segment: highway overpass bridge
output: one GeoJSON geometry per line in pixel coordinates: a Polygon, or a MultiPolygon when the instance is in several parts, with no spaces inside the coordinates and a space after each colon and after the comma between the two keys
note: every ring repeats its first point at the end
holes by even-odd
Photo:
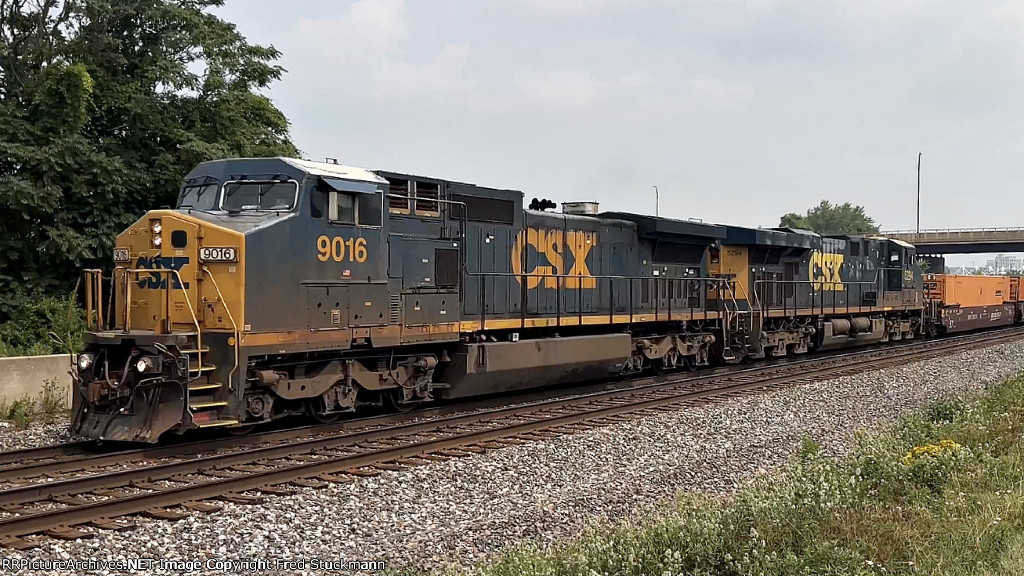
{"type": "Polygon", "coordinates": [[[883,231],[880,235],[901,240],[916,246],[919,254],[948,254],[1024,252],[1024,228],[956,228],[952,229],[924,229],[919,231],[907,230],[883,231]]]}

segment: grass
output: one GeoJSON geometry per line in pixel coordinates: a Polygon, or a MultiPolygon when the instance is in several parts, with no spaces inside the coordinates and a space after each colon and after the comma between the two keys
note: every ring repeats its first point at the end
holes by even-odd
{"type": "Polygon", "coordinates": [[[9,403],[0,401],[0,420],[6,420],[12,422],[17,429],[23,429],[35,421],[52,422],[56,416],[67,412],[64,389],[57,380],[51,379],[46,381],[38,399],[26,395],[9,403]]]}
{"type": "Polygon", "coordinates": [[[528,543],[514,547],[472,570],[448,569],[447,574],[477,574],[481,576],[674,575],[841,575],[902,574],[1010,576],[1024,573],[1024,377],[1003,382],[972,402],[941,401],[882,432],[858,435],[854,449],[843,459],[824,458],[811,438],[803,440],[791,462],[778,473],[759,478],[728,499],[682,493],[673,505],[636,523],[590,526],[580,537],[544,550],[528,543]]]}

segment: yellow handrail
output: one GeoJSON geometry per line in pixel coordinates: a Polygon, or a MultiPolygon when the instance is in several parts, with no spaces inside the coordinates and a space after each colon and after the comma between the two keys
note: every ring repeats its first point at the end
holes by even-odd
{"type": "MultiPolygon", "coordinates": [[[[182,293],[196,329],[197,343],[197,361],[200,368],[202,367],[202,336],[200,324],[187,293],[184,288],[184,284],[177,270],[169,269],[126,269],[125,284],[125,333],[130,332],[130,314],[131,302],[130,298],[132,282],[130,276],[145,273],[159,273],[173,274],[182,293]]],[[[170,317],[170,291],[172,283],[168,281],[164,286],[165,294],[167,294],[166,303],[167,309],[165,314],[169,333],[173,324],[170,317]]]]}
{"type": "Polygon", "coordinates": [[[233,385],[233,375],[238,368],[240,357],[240,334],[236,323],[225,301],[214,276],[210,270],[205,266],[202,267],[203,272],[209,275],[217,293],[218,300],[222,305],[233,327],[234,339],[234,365],[229,374],[228,382],[229,388],[233,385]]]}

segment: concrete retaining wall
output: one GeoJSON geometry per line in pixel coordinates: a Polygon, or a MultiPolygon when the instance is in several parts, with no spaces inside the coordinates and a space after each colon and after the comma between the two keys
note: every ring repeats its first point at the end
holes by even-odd
{"type": "Polygon", "coordinates": [[[0,402],[9,404],[27,395],[34,400],[40,401],[45,383],[49,380],[56,380],[65,391],[65,406],[69,408],[71,399],[71,378],[69,372],[71,368],[71,356],[59,355],[12,357],[0,357],[0,402]]]}

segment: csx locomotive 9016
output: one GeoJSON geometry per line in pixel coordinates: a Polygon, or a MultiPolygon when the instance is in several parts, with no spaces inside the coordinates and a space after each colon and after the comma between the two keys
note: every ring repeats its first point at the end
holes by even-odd
{"type": "Polygon", "coordinates": [[[489,394],[655,368],[669,369],[916,337],[925,330],[922,276],[912,245],[877,237],[824,237],[798,230],[741,228],[624,213],[596,213],[596,205],[577,202],[561,213],[524,208],[522,193],[424,177],[285,158],[219,160],[198,165],[185,179],[176,209],[151,211],[116,238],[112,287],[108,292],[99,271],[86,271],[87,305],[92,330],[77,362],[72,433],[96,439],[155,442],[163,433],[218,426],[240,429],[302,411],[324,422],[367,405],[390,404],[402,410],[433,399],[489,394]]]}

